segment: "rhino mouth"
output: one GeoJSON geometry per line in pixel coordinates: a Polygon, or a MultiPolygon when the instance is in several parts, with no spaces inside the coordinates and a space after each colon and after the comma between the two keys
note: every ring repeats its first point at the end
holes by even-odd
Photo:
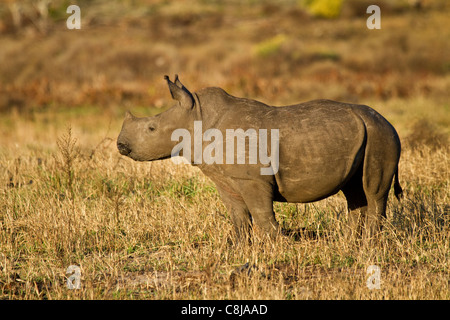
{"type": "Polygon", "coordinates": [[[158,160],[164,160],[172,157],[170,156],[172,155],[139,155],[132,151],[128,144],[122,142],[118,142],[117,144],[117,148],[120,154],[124,156],[126,156],[136,161],[141,161],[139,162],[158,160]]]}
{"type": "Polygon", "coordinates": [[[119,153],[125,156],[127,156],[131,153],[131,149],[127,144],[118,142],[117,145],[117,147],[119,151],[119,153]]]}

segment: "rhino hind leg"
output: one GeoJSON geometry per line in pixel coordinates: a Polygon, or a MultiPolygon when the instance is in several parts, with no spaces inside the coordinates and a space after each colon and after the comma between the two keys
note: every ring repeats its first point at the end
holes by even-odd
{"type": "Polygon", "coordinates": [[[382,228],[382,223],[386,216],[386,210],[389,193],[393,179],[398,167],[399,153],[394,147],[388,145],[383,149],[378,145],[375,147],[368,147],[366,151],[366,156],[364,160],[363,177],[363,184],[364,192],[366,196],[368,205],[367,212],[364,223],[363,239],[371,240],[377,237],[382,228]]]}
{"type": "Polygon", "coordinates": [[[368,171],[369,173],[380,172],[384,173],[374,176],[372,174],[370,185],[367,177],[363,177],[362,166],[342,189],[347,201],[348,209],[348,221],[349,227],[348,234],[351,239],[356,239],[369,240],[374,238],[381,231],[382,223],[382,219],[386,217],[386,209],[388,196],[391,182],[394,174],[390,175],[385,171],[379,170],[368,171]]]}
{"type": "Polygon", "coordinates": [[[346,230],[346,235],[349,240],[353,239],[355,240],[361,238],[363,224],[365,219],[368,207],[368,204],[366,196],[364,192],[362,180],[362,166],[347,183],[342,189],[347,201],[348,213],[348,230],[346,230]]]}
{"type": "Polygon", "coordinates": [[[388,194],[387,192],[384,196],[379,199],[375,199],[369,198],[368,201],[368,208],[364,223],[365,226],[363,235],[363,239],[369,241],[374,239],[378,234],[381,230],[382,226],[382,219],[386,217],[386,209],[388,194]]]}

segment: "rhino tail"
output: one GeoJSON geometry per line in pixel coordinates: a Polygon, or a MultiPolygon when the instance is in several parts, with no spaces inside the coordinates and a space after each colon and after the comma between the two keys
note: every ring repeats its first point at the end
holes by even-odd
{"type": "Polygon", "coordinates": [[[403,191],[400,185],[398,177],[398,166],[397,168],[394,175],[394,193],[397,199],[399,200],[401,199],[403,195],[403,191]]]}

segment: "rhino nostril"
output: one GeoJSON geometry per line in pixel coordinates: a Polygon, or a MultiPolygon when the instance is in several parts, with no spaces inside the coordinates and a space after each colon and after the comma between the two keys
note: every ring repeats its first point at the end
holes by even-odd
{"type": "Polygon", "coordinates": [[[123,143],[119,143],[118,141],[117,145],[118,151],[119,149],[120,154],[124,155],[128,155],[131,151],[132,150],[128,147],[129,146],[123,143]]]}

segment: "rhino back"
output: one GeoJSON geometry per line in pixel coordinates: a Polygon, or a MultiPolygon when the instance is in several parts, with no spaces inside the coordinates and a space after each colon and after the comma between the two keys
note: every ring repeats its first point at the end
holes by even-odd
{"type": "Polygon", "coordinates": [[[363,158],[366,135],[365,125],[362,119],[352,111],[352,108],[348,105],[326,100],[319,100],[297,105],[279,108],[278,116],[280,129],[279,170],[276,179],[278,190],[281,200],[292,202],[306,202],[319,200],[337,192],[340,188],[355,172],[363,158]]]}
{"type": "MultiPolygon", "coordinates": [[[[221,130],[225,136],[226,129],[256,129],[279,130],[279,171],[273,178],[279,200],[291,202],[305,202],[318,200],[337,192],[356,170],[363,157],[363,148],[366,136],[365,126],[361,117],[354,112],[355,105],[346,104],[328,100],[317,100],[295,105],[280,107],[273,107],[254,100],[233,97],[221,89],[217,88],[208,88],[199,93],[202,102],[203,122],[209,123],[208,127],[213,127],[221,130]]],[[[249,179],[251,175],[256,179],[269,179],[260,175],[259,165],[223,165],[216,168],[211,167],[208,171],[218,170],[223,174],[238,178],[249,179]]],[[[269,142],[268,147],[271,153],[269,142]]]]}

